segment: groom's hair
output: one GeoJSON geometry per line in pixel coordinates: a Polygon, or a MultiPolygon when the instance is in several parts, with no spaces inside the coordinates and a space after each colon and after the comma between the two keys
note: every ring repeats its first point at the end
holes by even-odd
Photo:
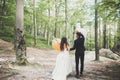
{"type": "Polygon", "coordinates": [[[80,37],[81,36],[81,32],[76,32],[76,34],[80,37]]]}

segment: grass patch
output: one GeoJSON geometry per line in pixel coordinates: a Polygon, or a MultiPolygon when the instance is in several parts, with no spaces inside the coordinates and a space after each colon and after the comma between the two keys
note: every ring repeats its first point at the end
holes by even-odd
{"type": "MultiPolygon", "coordinates": [[[[0,39],[10,42],[12,42],[13,44],[14,40],[14,28],[12,27],[7,27],[3,29],[0,29],[0,39]]],[[[47,40],[46,40],[42,38],[38,37],[37,39],[37,43],[36,48],[41,48],[46,49],[51,48],[51,44],[49,47],[47,44],[47,40]]],[[[25,32],[26,41],[26,45],[29,47],[35,47],[33,46],[34,44],[34,37],[30,34],[27,32],[25,32]]]]}
{"type": "MultiPolygon", "coordinates": [[[[42,38],[38,37],[37,40],[36,48],[42,48],[45,49],[50,48],[52,47],[47,45],[47,40],[46,40],[42,38]]],[[[30,33],[25,32],[26,41],[26,45],[30,47],[32,46],[33,48],[34,44],[34,37],[29,34],[30,33]]]]}
{"type": "Polygon", "coordinates": [[[13,29],[9,27],[8,28],[0,29],[0,39],[2,39],[9,42],[13,42],[14,38],[14,29],[13,31],[14,27],[13,29]]]}

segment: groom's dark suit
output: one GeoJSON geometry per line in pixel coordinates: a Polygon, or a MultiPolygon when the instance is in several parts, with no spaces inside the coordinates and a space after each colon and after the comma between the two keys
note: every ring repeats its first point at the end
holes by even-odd
{"type": "Polygon", "coordinates": [[[75,51],[75,55],[76,67],[76,75],[79,75],[79,58],[81,60],[81,64],[80,73],[81,75],[83,73],[84,65],[84,53],[85,49],[84,44],[85,39],[83,35],[81,33],[81,36],[77,39],[74,41],[74,45],[73,48],[69,49],[72,50],[77,50],[75,51]]]}

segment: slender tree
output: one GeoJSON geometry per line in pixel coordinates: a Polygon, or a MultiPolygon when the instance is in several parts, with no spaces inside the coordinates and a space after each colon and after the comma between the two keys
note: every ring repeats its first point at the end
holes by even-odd
{"type": "Polygon", "coordinates": [[[109,42],[108,47],[109,48],[111,49],[112,44],[111,41],[112,43],[111,31],[111,26],[109,26],[109,37],[108,35],[109,40],[108,38],[109,41],[108,44],[109,42]]]}
{"type": "Polygon", "coordinates": [[[107,35],[106,30],[107,32],[106,27],[107,27],[106,23],[104,23],[103,30],[103,48],[107,48],[107,36],[106,33],[107,35]]]}
{"type": "Polygon", "coordinates": [[[54,33],[54,37],[57,37],[57,18],[58,14],[57,7],[57,0],[55,0],[55,26],[54,33]]]}
{"type": "Polygon", "coordinates": [[[2,0],[3,5],[2,6],[2,18],[1,19],[2,23],[2,27],[3,29],[5,25],[4,21],[5,11],[6,0],[2,0]]]}
{"type": "Polygon", "coordinates": [[[36,0],[33,0],[34,7],[33,10],[33,19],[34,31],[34,46],[36,46],[37,42],[37,33],[36,20],[36,6],[35,8],[36,4],[36,0]]]}
{"type": "Polygon", "coordinates": [[[47,26],[45,22],[44,30],[44,34],[43,32],[44,38],[45,39],[47,39],[47,34],[46,36],[47,32],[47,26]]]}
{"type": "MultiPolygon", "coordinates": [[[[96,6],[95,9],[95,60],[99,60],[99,54],[98,41],[98,12],[96,6]]],[[[97,4],[97,0],[95,0],[95,6],[97,4]]]]}
{"type": "Polygon", "coordinates": [[[68,12],[67,7],[68,9],[67,0],[65,0],[65,34],[68,39],[68,34],[67,30],[68,26],[68,13],[67,15],[68,12]]]}
{"type": "Polygon", "coordinates": [[[98,20],[98,25],[99,29],[98,27],[99,31],[99,48],[103,47],[102,46],[102,42],[101,31],[101,21],[102,21],[100,17],[98,20]]]}
{"type": "Polygon", "coordinates": [[[48,7],[49,5],[48,10],[48,24],[47,33],[48,45],[50,45],[50,0],[48,0],[48,7]]]}

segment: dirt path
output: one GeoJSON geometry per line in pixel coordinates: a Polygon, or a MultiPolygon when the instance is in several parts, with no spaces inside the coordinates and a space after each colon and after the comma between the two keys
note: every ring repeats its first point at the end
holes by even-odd
{"type": "MultiPolygon", "coordinates": [[[[8,72],[11,70],[6,70],[0,71],[0,80],[51,80],[51,74],[54,68],[55,64],[56,56],[57,56],[59,52],[52,50],[42,50],[34,48],[29,48],[31,47],[27,48],[27,52],[28,60],[32,65],[26,66],[17,66],[9,65],[12,69],[11,73],[8,72]]],[[[84,76],[79,80],[120,80],[120,75],[119,77],[120,71],[120,63],[107,58],[101,57],[99,62],[93,61],[94,59],[94,52],[86,52],[85,57],[85,67],[84,76]]],[[[14,51],[4,51],[0,50],[0,61],[14,61],[15,59],[14,51]]],[[[75,73],[74,66],[75,68],[74,59],[74,55],[71,55],[71,57],[73,65],[73,70],[72,75],[68,77],[68,80],[76,80],[78,79],[74,78],[75,73]]],[[[4,46],[6,44],[5,42],[4,46]]]]}

